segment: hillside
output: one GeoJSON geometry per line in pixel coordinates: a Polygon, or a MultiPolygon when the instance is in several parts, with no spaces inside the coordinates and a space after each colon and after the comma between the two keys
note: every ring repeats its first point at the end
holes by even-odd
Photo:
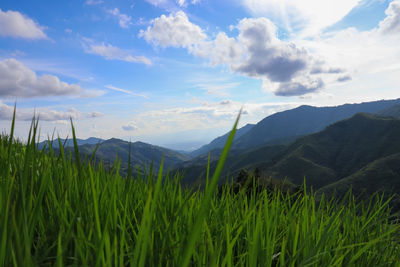
{"type": "Polygon", "coordinates": [[[263,119],[253,127],[247,133],[240,137],[235,141],[234,148],[239,149],[247,149],[268,143],[272,143],[277,140],[287,139],[291,142],[295,137],[302,136],[320,131],[329,125],[352,116],[357,113],[363,112],[366,113],[375,113],[388,108],[396,104],[400,104],[400,99],[395,100],[386,100],[362,103],[358,104],[348,104],[332,107],[323,107],[303,106],[293,109],[276,113],[263,119]]]}
{"type": "Polygon", "coordinates": [[[393,117],[400,118],[400,104],[397,104],[385,109],[378,112],[376,113],[383,116],[389,116],[393,117]]]}
{"type": "Polygon", "coordinates": [[[351,118],[337,123],[327,127],[324,131],[301,138],[287,148],[279,157],[274,160],[273,164],[264,167],[265,172],[270,175],[282,178],[286,177],[294,183],[300,184],[306,176],[308,184],[318,188],[337,181],[356,172],[368,164],[380,158],[385,157],[400,152],[400,120],[396,119],[365,114],[357,114],[351,118]]]}
{"type": "MultiPolygon", "coordinates": [[[[121,162],[121,171],[126,172],[127,171],[129,156],[129,149],[131,149],[131,163],[134,170],[138,167],[148,166],[152,162],[155,168],[157,169],[161,162],[162,157],[164,157],[164,168],[168,169],[172,166],[190,159],[190,156],[177,152],[173,150],[140,142],[134,142],[130,144],[129,142],[119,139],[114,138],[101,142],[96,152],[96,158],[103,161],[106,164],[112,164],[117,157],[121,162]]],[[[83,154],[91,155],[97,145],[86,144],[79,147],[80,152],[83,154]]]]}
{"type": "MultiPolygon", "coordinates": [[[[242,168],[249,170],[260,169],[264,178],[272,177],[278,179],[286,179],[295,184],[301,184],[305,178],[308,185],[317,189],[337,182],[344,178],[357,174],[362,168],[373,162],[400,152],[400,120],[393,118],[360,113],[348,119],[335,123],[319,133],[312,134],[299,139],[295,142],[288,146],[266,146],[231,155],[228,159],[223,173],[225,179],[233,179],[242,168]]],[[[205,163],[202,165],[192,166],[184,169],[186,182],[201,182],[201,177],[205,178],[205,163]]],[[[378,175],[375,181],[383,183],[381,187],[387,189],[384,180],[378,175]]],[[[216,162],[211,162],[211,171],[215,168],[216,162]]]]}
{"type": "Polygon", "coordinates": [[[355,197],[360,198],[368,197],[376,192],[385,192],[387,196],[394,194],[396,194],[394,200],[391,202],[394,209],[400,210],[400,152],[386,157],[380,158],[370,163],[358,171],[351,175],[336,182],[323,187],[317,191],[318,195],[323,193],[328,195],[337,194],[338,196],[342,196],[346,194],[351,186],[352,188],[352,192],[355,197]]]}
{"type": "MultiPolygon", "coordinates": [[[[204,154],[206,154],[211,151],[217,149],[222,149],[224,146],[229,135],[229,131],[228,133],[216,138],[208,144],[203,146],[196,150],[190,153],[191,155],[195,157],[204,154]]],[[[239,129],[237,129],[237,131],[235,135],[235,140],[239,138],[245,134],[250,130],[253,128],[254,124],[248,124],[243,127],[239,129]]]]}
{"type": "MultiPolygon", "coordinates": [[[[91,137],[87,139],[80,139],[78,138],[76,139],[78,146],[83,145],[87,145],[85,144],[92,145],[96,145],[99,143],[103,142],[104,140],[99,138],[93,137],[91,137]]],[[[62,144],[65,146],[63,147],[72,147],[75,145],[74,144],[72,139],[60,139],[62,144]]],[[[38,148],[40,149],[42,149],[46,146],[48,149],[48,140],[46,140],[39,143],[38,144],[38,148]]],[[[52,143],[52,147],[56,149],[60,147],[59,146],[58,140],[57,140],[52,143]]]]}

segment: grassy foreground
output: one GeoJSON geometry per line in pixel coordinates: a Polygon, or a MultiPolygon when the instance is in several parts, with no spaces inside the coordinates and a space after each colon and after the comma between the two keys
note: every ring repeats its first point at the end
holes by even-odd
{"type": "Polygon", "coordinates": [[[0,266],[236,266],[399,266],[400,252],[400,225],[389,221],[389,205],[377,196],[367,204],[356,204],[350,194],[345,203],[322,199],[317,206],[314,194],[287,195],[277,191],[273,193],[246,194],[244,190],[235,194],[227,184],[217,195],[217,180],[233,138],[234,129],[223,152],[215,174],[211,176],[204,191],[188,191],[180,186],[179,175],[163,174],[162,167],[156,175],[150,169],[144,177],[134,179],[122,177],[118,174],[118,164],[110,171],[105,171],[101,164],[96,166],[87,160],[81,162],[76,150],[77,162],[62,153],[55,155],[50,147],[49,153],[38,151],[35,145],[37,123],[33,122],[28,144],[23,145],[13,140],[12,135],[0,137],[0,266]]]}

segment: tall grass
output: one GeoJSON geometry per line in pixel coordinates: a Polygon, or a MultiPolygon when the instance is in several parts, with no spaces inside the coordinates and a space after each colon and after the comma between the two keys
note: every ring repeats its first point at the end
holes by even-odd
{"type": "MultiPolygon", "coordinates": [[[[35,141],[37,137],[37,121],[33,120],[27,144],[21,144],[13,139],[13,125],[10,136],[0,136],[0,266],[237,266],[399,266],[400,252],[400,226],[389,221],[389,204],[379,197],[372,198],[369,205],[357,204],[349,193],[345,202],[322,199],[316,204],[314,193],[302,193],[290,195],[277,191],[270,193],[266,191],[249,193],[243,190],[236,194],[228,184],[216,193],[218,177],[232,142],[237,122],[229,138],[216,171],[203,191],[189,191],[180,186],[180,174],[163,173],[162,166],[157,176],[150,173],[143,179],[121,177],[118,172],[119,166],[117,161],[111,171],[106,171],[102,164],[95,165],[90,162],[73,161],[71,155],[65,154],[60,143],[61,153],[54,153],[50,142],[47,153],[38,150],[35,141]]],[[[79,159],[79,151],[75,145],[75,158],[79,159]]]]}

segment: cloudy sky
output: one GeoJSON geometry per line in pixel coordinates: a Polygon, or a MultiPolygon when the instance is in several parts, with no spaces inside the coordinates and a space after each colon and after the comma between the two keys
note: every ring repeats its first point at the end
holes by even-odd
{"type": "Polygon", "coordinates": [[[243,110],[241,125],[257,122],[269,114],[303,105],[327,106],[400,97],[400,1],[370,0],[145,0],[94,0],[54,1],[2,0],[0,4],[0,132],[9,132],[14,103],[17,103],[17,136],[25,138],[34,112],[40,116],[42,138],[54,132],[62,137],[70,135],[69,117],[74,120],[79,138],[97,137],[106,138],[116,137],[134,141],[139,140],[180,149],[193,147],[209,141],[229,130],[242,106],[243,110]]]}

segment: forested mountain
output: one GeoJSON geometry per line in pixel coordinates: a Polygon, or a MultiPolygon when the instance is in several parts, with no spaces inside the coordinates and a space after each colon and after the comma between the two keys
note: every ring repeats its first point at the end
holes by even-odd
{"type": "MultiPolygon", "coordinates": [[[[305,179],[308,186],[330,192],[338,185],[339,193],[347,191],[353,183],[361,191],[365,189],[369,195],[374,188],[390,193],[400,193],[399,178],[400,159],[398,155],[400,151],[400,120],[395,118],[362,113],[358,113],[352,117],[329,126],[323,131],[300,138],[292,144],[285,146],[265,146],[232,155],[228,157],[224,172],[225,181],[236,177],[240,170],[244,168],[249,171],[260,170],[262,179],[271,178],[285,180],[300,185],[305,179]]],[[[200,183],[204,180],[206,167],[204,163],[183,169],[186,173],[185,179],[187,183],[200,183]]],[[[216,160],[211,165],[211,173],[216,165],[216,160]]]]}
{"type": "Polygon", "coordinates": [[[254,147],[277,140],[288,139],[317,132],[322,130],[326,127],[336,122],[350,117],[357,113],[363,112],[366,113],[375,113],[388,108],[396,104],[400,104],[400,99],[394,100],[386,100],[362,103],[360,104],[348,104],[332,107],[323,107],[303,106],[290,110],[277,113],[267,117],[258,123],[247,133],[236,140],[234,148],[248,149],[254,147]]]}

